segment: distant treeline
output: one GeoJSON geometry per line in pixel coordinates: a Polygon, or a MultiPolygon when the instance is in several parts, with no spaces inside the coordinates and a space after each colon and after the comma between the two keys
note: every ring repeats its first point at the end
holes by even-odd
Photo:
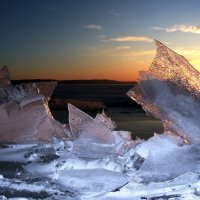
{"type": "Polygon", "coordinates": [[[42,82],[53,81],[57,81],[59,85],[60,84],[134,84],[137,82],[131,81],[122,81],[108,80],[102,79],[104,80],[95,80],[97,79],[89,80],[61,80],[45,79],[25,79],[23,80],[12,80],[12,82],[14,85],[23,83],[34,82],[42,82]]]}

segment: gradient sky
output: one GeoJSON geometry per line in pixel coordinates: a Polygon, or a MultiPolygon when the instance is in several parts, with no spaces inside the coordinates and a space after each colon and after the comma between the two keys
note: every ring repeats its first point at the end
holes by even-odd
{"type": "Polygon", "coordinates": [[[8,65],[13,79],[40,78],[67,79],[108,79],[128,81],[132,81],[137,79],[138,71],[145,70],[148,68],[155,54],[155,46],[151,39],[157,39],[184,56],[200,71],[200,0],[0,0],[0,65],[8,65]]]}

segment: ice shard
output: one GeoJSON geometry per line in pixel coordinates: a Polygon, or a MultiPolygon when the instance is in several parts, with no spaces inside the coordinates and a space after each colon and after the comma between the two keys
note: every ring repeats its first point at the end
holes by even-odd
{"type": "Polygon", "coordinates": [[[146,159],[151,151],[156,152],[156,151],[160,153],[164,151],[164,153],[171,150],[173,148],[178,147],[183,145],[183,139],[177,136],[173,135],[169,134],[154,134],[154,136],[150,138],[146,141],[145,141],[138,145],[136,149],[136,153],[140,155],[142,157],[146,159]]]}
{"type": "Polygon", "coordinates": [[[52,116],[48,106],[48,100],[50,97],[53,89],[56,83],[39,83],[39,88],[36,83],[21,84],[15,86],[11,84],[10,80],[10,76],[8,71],[5,67],[0,70],[0,114],[1,118],[0,123],[0,142],[18,142],[22,143],[36,141],[45,141],[53,139],[53,137],[64,138],[70,138],[70,131],[57,121],[52,116]]]}
{"type": "Polygon", "coordinates": [[[34,83],[37,87],[39,89],[39,93],[44,95],[47,101],[49,101],[54,90],[57,85],[57,82],[56,81],[52,81],[50,82],[38,82],[34,83]]]}
{"type": "Polygon", "coordinates": [[[46,99],[44,98],[46,97],[42,94],[40,92],[37,86],[33,83],[30,83],[26,84],[21,84],[14,86],[8,87],[10,88],[4,88],[5,91],[7,95],[9,101],[12,102],[12,101],[17,103],[20,106],[18,107],[22,107],[28,104],[37,101],[46,99]]]}
{"type": "Polygon", "coordinates": [[[95,118],[95,120],[99,121],[100,122],[110,129],[113,130],[117,127],[116,123],[115,122],[111,120],[111,118],[106,115],[103,109],[102,113],[97,113],[97,114],[95,118]]]}
{"type": "Polygon", "coordinates": [[[179,55],[161,43],[156,41],[157,52],[155,57],[150,67],[149,71],[144,71],[140,72],[139,77],[138,84],[134,87],[128,91],[127,95],[137,102],[142,105],[143,109],[148,113],[153,115],[158,118],[162,120],[165,131],[169,131],[184,138],[187,141],[191,143],[200,143],[200,120],[199,116],[200,110],[200,73],[195,69],[189,63],[183,56],[179,55]]]}
{"type": "Polygon", "coordinates": [[[135,181],[140,181],[144,183],[155,182],[161,182],[174,179],[175,178],[186,173],[191,172],[195,173],[200,174],[200,148],[198,144],[194,144],[192,145],[185,145],[182,147],[178,147],[172,148],[166,151],[165,150],[158,152],[160,151],[151,151],[149,155],[139,170],[137,176],[135,177],[135,181]]]}
{"type": "Polygon", "coordinates": [[[110,129],[100,122],[91,117],[85,113],[74,106],[70,104],[68,104],[69,116],[69,123],[74,139],[76,139],[78,138],[82,140],[87,139],[85,140],[90,140],[97,143],[108,144],[114,144],[115,142],[114,135],[113,137],[112,132],[110,129]]]}
{"type": "Polygon", "coordinates": [[[10,73],[9,72],[7,66],[3,66],[0,70],[0,86],[6,86],[11,85],[10,73]]]}
{"type": "Polygon", "coordinates": [[[156,42],[157,50],[156,55],[149,69],[151,73],[155,75],[158,79],[163,80],[170,80],[170,82],[183,88],[186,88],[190,93],[191,94],[196,96],[200,99],[200,74],[183,56],[178,54],[170,49],[168,48],[160,42],[158,41],[154,41],[156,42]]]}

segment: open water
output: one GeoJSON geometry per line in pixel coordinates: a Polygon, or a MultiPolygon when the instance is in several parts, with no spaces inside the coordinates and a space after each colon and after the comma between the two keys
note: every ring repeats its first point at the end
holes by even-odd
{"type": "MultiPolygon", "coordinates": [[[[147,116],[140,106],[127,96],[126,94],[129,89],[133,87],[133,85],[125,84],[62,84],[57,86],[53,94],[52,98],[65,99],[74,99],[88,101],[96,101],[104,103],[106,107],[105,111],[111,118],[111,119],[117,123],[117,130],[124,130],[131,131],[133,136],[134,137],[138,136],[138,137],[146,139],[150,137],[155,133],[162,133],[163,131],[162,125],[161,121],[151,116],[147,116]]],[[[68,123],[68,114],[67,110],[51,110],[55,118],[63,123],[68,123]]],[[[94,117],[96,113],[101,111],[100,109],[98,110],[85,110],[83,111],[94,117]]]]}

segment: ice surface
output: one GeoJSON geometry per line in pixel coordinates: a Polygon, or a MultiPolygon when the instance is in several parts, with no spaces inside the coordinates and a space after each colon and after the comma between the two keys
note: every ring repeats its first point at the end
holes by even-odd
{"type": "MultiPolygon", "coordinates": [[[[126,158],[115,156],[111,152],[107,152],[108,154],[101,152],[100,158],[96,153],[96,157],[92,154],[93,150],[89,145],[90,154],[86,152],[79,155],[74,150],[74,142],[56,139],[51,142],[30,144],[28,145],[23,144],[17,145],[11,145],[3,146],[0,150],[1,157],[0,158],[0,164],[13,165],[16,163],[21,163],[21,167],[15,172],[13,176],[18,179],[18,185],[16,185],[15,179],[10,180],[2,179],[6,183],[0,186],[0,193],[10,186],[13,191],[13,196],[17,194],[22,194],[24,187],[25,194],[32,191],[32,195],[39,195],[42,193],[44,186],[51,187],[51,190],[45,191],[50,195],[52,191],[58,190],[57,194],[67,191],[77,196],[86,196],[90,197],[106,193],[125,185],[132,177],[127,173],[131,171],[135,172],[136,170],[134,165],[136,158],[129,158],[130,169],[126,168],[126,158]],[[27,181],[29,181],[30,187],[27,186],[27,181]],[[131,160],[132,159],[132,164],[130,164],[131,160]],[[1,190],[1,186],[4,188],[1,190]],[[36,192],[35,188],[38,188],[36,192]]],[[[102,144],[98,144],[98,148],[102,148],[102,144]]],[[[95,145],[94,153],[95,155],[96,147],[95,145]]],[[[0,167],[0,172],[3,172],[0,167]]],[[[65,194],[67,198],[67,194],[65,194]]]]}
{"type": "MultiPolygon", "coordinates": [[[[89,147],[90,153],[84,152],[80,155],[74,152],[74,145],[75,141],[68,141],[56,139],[50,143],[44,143],[24,145],[10,145],[0,148],[0,163],[8,161],[7,165],[15,165],[15,162],[22,162],[23,170],[20,169],[16,171],[13,179],[2,178],[0,181],[0,192],[12,191],[12,196],[15,197],[20,194],[29,195],[32,197],[40,197],[45,194],[44,199],[62,199],[66,199],[72,195],[74,195],[71,199],[118,199],[128,200],[129,199],[139,199],[142,197],[156,197],[166,195],[174,195],[182,198],[182,195],[186,195],[187,197],[196,196],[200,187],[199,178],[199,154],[200,148],[196,145],[186,145],[182,147],[175,147],[168,151],[168,153],[156,151],[156,153],[150,154],[153,158],[147,157],[145,162],[134,152],[137,145],[133,147],[122,156],[115,156],[111,154],[101,154],[101,158],[92,155],[93,149],[89,147]],[[155,161],[156,159],[157,168],[155,168],[155,161]],[[46,193],[43,192],[46,186],[46,193]],[[147,184],[147,179],[150,182],[147,184]],[[166,175],[168,172],[168,178],[166,175]]],[[[96,149],[95,145],[94,154],[96,149]]],[[[103,144],[97,144],[100,146],[103,144]]]]}
{"type": "Polygon", "coordinates": [[[27,178],[29,177],[24,178],[24,180],[16,179],[17,178],[12,179],[4,178],[3,175],[0,179],[0,193],[2,194],[3,193],[4,198],[1,198],[1,195],[0,198],[1,199],[15,199],[19,200],[28,199],[44,199],[48,200],[52,199],[73,200],[78,200],[77,196],[73,193],[66,190],[64,191],[58,189],[60,188],[56,188],[52,186],[52,182],[48,179],[44,180],[39,180],[38,178],[38,181],[34,182],[34,178],[32,181],[31,177],[27,178]]]}
{"type": "Polygon", "coordinates": [[[70,104],[68,104],[69,116],[69,123],[74,139],[76,139],[78,138],[82,140],[90,140],[94,142],[101,143],[109,144],[113,144],[115,143],[115,139],[113,135],[112,136],[112,132],[110,129],[100,122],[91,117],[85,113],[74,106],[70,104]]]}
{"type": "MultiPolygon", "coordinates": [[[[129,150],[123,155],[117,156],[113,150],[114,148],[109,145],[105,145],[94,143],[85,143],[85,141],[80,142],[72,141],[55,140],[50,143],[43,144],[43,143],[25,148],[18,148],[17,152],[18,152],[17,156],[14,160],[19,162],[24,159],[28,162],[32,161],[24,167],[29,173],[39,176],[46,176],[57,177],[57,172],[59,175],[59,171],[65,170],[76,169],[105,169],[111,171],[122,173],[130,174],[134,174],[141,166],[144,160],[139,155],[134,155],[134,151],[129,150]],[[21,157],[19,153],[21,149],[21,157]]],[[[13,150],[1,150],[5,154],[9,154],[13,150]]],[[[0,158],[0,160],[5,161],[5,158],[0,158]]],[[[11,160],[14,158],[10,156],[11,160]]]]}
{"type": "Polygon", "coordinates": [[[164,182],[154,182],[147,184],[141,184],[143,183],[138,184],[137,182],[131,182],[121,189],[120,191],[116,192],[107,193],[104,198],[101,199],[104,200],[130,200],[134,199],[138,200],[141,199],[145,199],[174,200],[198,200],[199,198],[199,185],[200,187],[199,175],[195,173],[189,172],[188,172],[172,180],[171,180],[164,182]]]}
{"type": "Polygon", "coordinates": [[[121,173],[118,173],[103,169],[97,169],[79,170],[75,170],[71,169],[73,170],[64,171],[59,174],[58,181],[59,183],[67,188],[72,188],[72,192],[73,191],[78,194],[85,197],[85,198],[94,197],[107,192],[114,190],[119,187],[126,184],[130,179],[131,178],[121,173]]]}
{"type": "Polygon", "coordinates": [[[200,143],[200,120],[199,116],[200,108],[200,101],[199,103],[200,95],[200,73],[191,66],[184,57],[177,54],[165,46],[161,43],[156,41],[157,51],[156,56],[153,61],[150,67],[149,71],[140,72],[139,80],[138,81],[138,85],[133,88],[129,90],[128,95],[137,102],[142,105],[143,109],[147,112],[162,120],[165,131],[170,131],[181,136],[187,140],[192,143],[200,143]]]}
{"type": "Polygon", "coordinates": [[[164,151],[151,151],[149,155],[144,162],[137,175],[134,180],[142,180],[140,181],[146,183],[153,182],[158,182],[162,181],[171,180],[179,176],[188,172],[193,172],[199,174],[200,174],[200,149],[199,145],[195,144],[191,145],[186,145],[182,147],[177,147],[170,149],[172,150],[164,151]]]}
{"type": "Polygon", "coordinates": [[[31,148],[37,145],[37,143],[35,143],[30,144],[23,144],[17,145],[11,146],[13,145],[7,145],[0,148],[0,152],[1,156],[0,161],[3,162],[19,162],[24,163],[22,162],[26,163],[27,162],[27,158],[24,156],[27,151],[31,148]]]}

